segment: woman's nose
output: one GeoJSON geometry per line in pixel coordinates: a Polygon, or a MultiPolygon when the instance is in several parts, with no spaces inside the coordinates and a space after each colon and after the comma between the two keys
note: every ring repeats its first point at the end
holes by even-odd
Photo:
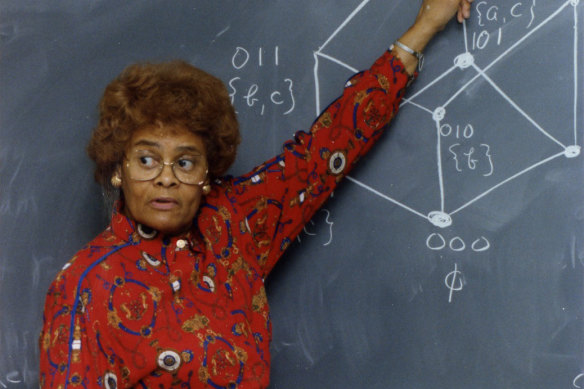
{"type": "Polygon", "coordinates": [[[156,179],[156,185],[169,186],[177,185],[179,182],[175,175],[172,163],[165,162],[160,173],[156,179]]]}

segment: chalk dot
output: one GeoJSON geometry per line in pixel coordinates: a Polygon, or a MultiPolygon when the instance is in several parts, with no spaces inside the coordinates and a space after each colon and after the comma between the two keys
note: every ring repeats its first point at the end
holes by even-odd
{"type": "Polygon", "coordinates": [[[457,56],[454,61],[455,66],[459,67],[460,69],[464,69],[470,67],[474,62],[474,56],[468,52],[467,52],[457,56]]]}
{"type": "Polygon", "coordinates": [[[434,111],[432,117],[433,115],[433,120],[438,121],[440,121],[445,117],[446,111],[444,107],[437,107],[434,111]]]}
{"type": "Polygon", "coordinates": [[[570,2],[572,6],[577,6],[579,4],[579,0],[571,0],[570,2]]]}
{"type": "Polygon", "coordinates": [[[566,147],[564,154],[567,158],[573,158],[579,156],[581,151],[581,147],[577,145],[574,145],[566,147]]]}
{"type": "Polygon", "coordinates": [[[452,225],[452,218],[447,214],[441,211],[433,211],[428,214],[428,220],[434,225],[438,227],[444,228],[449,226],[452,225]]]}

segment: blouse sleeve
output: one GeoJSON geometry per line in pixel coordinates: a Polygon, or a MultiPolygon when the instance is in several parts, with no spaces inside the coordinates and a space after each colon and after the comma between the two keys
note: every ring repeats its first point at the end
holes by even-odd
{"type": "Polygon", "coordinates": [[[251,242],[247,244],[246,251],[255,257],[256,265],[262,277],[266,277],[282,254],[312,216],[320,208],[342,178],[349,173],[354,164],[369,150],[395,115],[409,79],[401,62],[386,51],[369,69],[355,75],[347,82],[343,94],[329,106],[315,121],[308,132],[297,132],[293,139],[285,143],[281,154],[266,162],[246,175],[235,179],[225,194],[240,216],[239,233],[247,235],[251,242]]]}
{"type": "Polygon", "coordinates": [[[47,293],[43,318],[43,327],[39,338],[40,360],[40,388],[95,387],[99,384],[103,387],[112,387],[103,384],[103,367],[98,366],[98,358],[95,345],[96,341],[95,335],[92,331],[85,307],[86,300],[90,298],[89,289],[81,283],[77,285],[74,278],[66,278],[66,272],[62,271],[56,278],[47,293]]]}

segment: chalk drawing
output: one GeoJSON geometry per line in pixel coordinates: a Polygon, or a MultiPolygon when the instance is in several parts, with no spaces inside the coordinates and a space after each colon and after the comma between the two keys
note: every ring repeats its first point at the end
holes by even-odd
{"type": "MultiPolygon", "coordinates": [[[[474,14],[481,29],[488,23],[505,23],[507,19],[530,18],[525,33],[486,66],[482,68],[475,63],[472,50],[482,50],[489,45],[500,45],[505,31],[500,26],[493,35],[486,30],[470,34],[464,21],[463,25],[464,51],[454,58],[452,66],[411,96],[404,99],[401,106],[409,105],[432,117],[436,127],[436,166],[440,208],[427,211],[417,209],[407,204],[405,200],[396,199],[370,185],[364,183],[351,176],[347,177],[349,181],[374,194],[441,228],[450,227],[453,223],[453,216],[494,191],[523,175],[529,173],[535,169],[560,157],[571,158],[579,157],[581,150],[578,137],[578,110],[579,106],[578,85],[578,6],[581,0],[569,0],[560,4],[557,9],[535,26],[535,1],[526,6],[520,2],[513,3],[508,12],[503,12],[498,5],[491,5],[486,1],[476,2],[474,14]],[[524,118],[528,129],[533,129],[559,147],[559,151],[543,158],[529,166],[502,179],[463,204],[446,207],[446,197],[444,187],[444,159],[441,142],[446,136],[471,137],[473,132],[472,124],[468,123],[462,126],[454,126],[443,122],[450,104],[477,81],[484,81],[515,111],[524,118]],[[573,13],[573,24],[566,24],[566,28],[573,29],[573,73],[573,144],[566,144],[557,139],[515,101],[487,74],[488,70],[519,47],[538,30],[544,29],[549,22],[570,11],[571,6],[573,13]],[[416,100],[440,81],[455,71],[474,71],[476,74],[444,101],[434,107],[425,106],[416,100]]],[[[496,167],[489,144],[483,143],[474,147],[463,147],[459,142],[448,147],[448,155],[454,162],[456,171],[460,172],[473,170],[485,177],[492,175],[496,167]]],[[[317,114],[321,112],[319,64],[323,61],[330,61],[353,72],[359,71],[340,59],[325,53],[326,48],[353,19],[356,15],[366,7],[371,0],[363,0],[314,53],[314,74],[317,114]]]]}

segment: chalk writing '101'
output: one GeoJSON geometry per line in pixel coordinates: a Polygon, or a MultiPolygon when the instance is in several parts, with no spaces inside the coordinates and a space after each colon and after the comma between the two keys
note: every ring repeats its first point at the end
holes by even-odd
{"type": "MultiPolygon", "coordinates": [[[[294,92],[293,89],[294,84],[291,78],[284,77],[279,79],[272,76],[265,77],[263,81],[263,85],[258,81],[249,81],[243,74],[231,78],[229,82],[229,93],[232,104],[239,108],[242,108],[237,102],[243,100],[243,107],[244,108],[253,110],[261,115],[265,114],[268,108],[278,108],[283,115],[288,115],[294,110],[295,106],[294,92]],[[265,85],[266,80],[277,80],[277,85],[265,85]]],[[[242,74],[245,70],[248,75],[253,70],[255,77],[271,70],[279,66],[279,49],[277,45],[273,51],[273,59],[271,54],[267,56],[265,48],[259,47],[256,57],[251,55],[247,49],[242,47],[236,47],[231,60],[232,68],[242,74]]]]}
{"type": "MultiPolygon", "coordinates": [[[[523,2],[519,2],[513,3],[509,1],[510,7],[507,11],[497,5],[493,5],[486,1],[481,1],[476,3],[476,13],[478,21],[478,26],[485,27],[489,25],[498,24],[498,29],[495,35],[497,40],[497,46],[501,45],[503,34],[503,30],[501,25],[507,22],[507,20],[523,18],[528,14],[530,15],[530,20],[526,27],[530,29],[535,17],[534,7],[535,9],[535,0],[532,1],[527,11],[523,2]]],[[[482,50],[488,45],[492,37],[491,33],[486,29],[479,32],[473,32],[472,37],[472,49],[475,50],[477,49],[482,50]]]]}

